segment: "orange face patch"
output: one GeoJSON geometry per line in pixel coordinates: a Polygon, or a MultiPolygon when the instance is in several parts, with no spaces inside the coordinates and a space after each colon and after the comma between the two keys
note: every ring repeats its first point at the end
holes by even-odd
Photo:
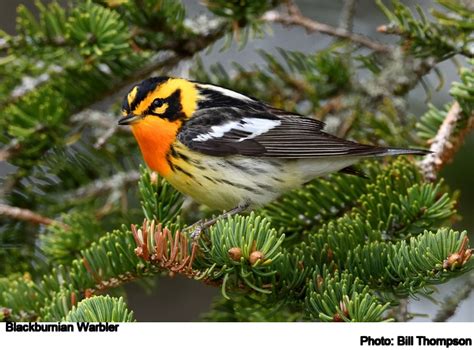
{"type": "Polygon", "coordinates": [[[170,149],[171,144],[175,141],[176,135],[181,124],[180,121],[171,122],[167,120],[151,116],[143,119],[138,122],[131,125],[133,133],[138,143],[145,161],[150,168],[165,177],[172,171],[167,160],[167,155],[170,149]]]}

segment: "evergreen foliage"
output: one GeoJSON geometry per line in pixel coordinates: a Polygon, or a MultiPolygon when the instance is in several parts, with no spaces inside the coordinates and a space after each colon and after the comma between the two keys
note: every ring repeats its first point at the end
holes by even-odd
{"type": "Polygon", "coordinates": [[[74,306],[64,319],[66,322],[130,322],[134,321],[133,316],[133,312],[127,310],[127,307],[122,298],[112,298],[109,296],[95,296],[81,301],[77,306],[74,306]]]}
{"type": "MultiPolygon", "coordinates": [[[[413,157],[362,162],[360,166],[366,178],[339,173],[316,179],[255,212],[220,219],[195,241],[188,238],[193,217],[203,218],[207,210],[185,202],[185,198],[161,177],[142,166],[136,143],[130,133],[116,127],[119,105],[128,85],[154,73],[165,74],[173,66],[192,57],[224,37],[244,46],[253,31],[264,35],[267,10],[283,11],[279,1],[205,1],[209,18],[205,21],[190,18],[182,2],[167,0],[108,0],[73,2],[68,6],[37,1],[37,16],[21,5],[17,12],[17,35],[0,34],[0,159],[16,167],[2,179],[0,218],[0,320],[134,322],[133,312],[128,310],[122,285],[155,276],[179,274],[221,288],[222,295],[202,318],[209,321],[392,321],[395,308],[401,299],[432,293],[436,284],[444,283],[471,270],[474,266],[467,233],[449,228],[456,219],[457,195],[441,179],[429,183],[413,157]],[[7,208],[27,209],[38,216],[28,220],[7,208]]],[[[437,0],[442,7],[433,11],[431,20],[419,9],[417,16],[396,0],[389,6],[378,3],[390,23],[379,30],[398,35],[401,42],[382,52],[364,52],[348,41],[334,43],[322,50],[309,54],[279,49],[277,56],[261,50],[262,66],[234,64],[232,71],[220,64],[206,68],[203,56],[192,59],[191,78],[242,91],[275,106],[324,120],[330,133],[379,145],[429,147],[454,103],[462,110],[449,141],[459,140],[473,126],[474,78],[472,67],[472,9],[460,0],[437,0]],[[439,63],[456,55],[469,58],[450,90],[453,101],[444,107],[430,105],[419,121],[407,112],[406,95],[439,63]]]]}

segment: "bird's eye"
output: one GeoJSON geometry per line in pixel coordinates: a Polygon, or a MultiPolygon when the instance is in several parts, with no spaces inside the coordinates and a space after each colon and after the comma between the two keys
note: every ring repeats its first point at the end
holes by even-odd
{"type": "Polygon", "coordinates": [[[158,108],[162,106],[163,106],[164,102],[164,100],[159,98],[158,98],[153,101],[153,108],[158,108]]]}

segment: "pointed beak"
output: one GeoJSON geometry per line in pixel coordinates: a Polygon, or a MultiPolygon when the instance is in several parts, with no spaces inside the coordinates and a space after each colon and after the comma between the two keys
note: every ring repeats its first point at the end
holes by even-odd
{"type": "Polygon", "coordinates": [[[141,119],[141,117],[133,114],[129,114],[126,116],[121,118],[118,122],[119,125],[129,125],[134,123],[141,119]]]}

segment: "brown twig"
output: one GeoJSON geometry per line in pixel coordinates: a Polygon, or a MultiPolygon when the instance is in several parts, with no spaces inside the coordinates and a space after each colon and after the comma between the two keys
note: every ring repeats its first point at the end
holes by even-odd
{"type": "Polygon", "coordinates": [[[7,145],[3,146],[0,150],[0,161],[5,161],[9,159],[11,157],[20,149],[20,145],[18,140],[17,139],[13,139],[7,145]]]}
{"type": "Polygon", "coordinates": [[[302,15],[298,7],[292,2],[288,2],[288,15],[275,10],[267,11],[262,18],[264,21],[283,24],[287,26],[292,25],[296,25],[305,28],[309,33],[317,32],[344,39],[347,39],[355,43],[366,47],[378,52],[386,53],[390,51],[390,47],[374,41],[364,35],[353,33],[343,28],[339,28],[313,20],[302,15]]]}
{"type": "Polygon", "coordinates": [[[119,128],[118,123],[113,123],[112,126],[105,130],[105,131],[97,140],[94,144],[94,148],[97,149],[98,149],[102,148],[105,144],[115,133],[118,129],[119,128]]]}
{"type": "Polygon", "coordinates": [[[458,308],[462,301],[466,300],[470,295],[474,289],[474,272],[467,276],[464,284],[455,289],[451,295],[444,299],[441,306],[436,315],[433,319],[433,322],[444,322],[451,318],[456,312],[458,308]]]}
{"type": "Polygon", "coordinates": [[[471,258],[474,250],[469,248],[469,239],[466,234],[463,239],[459,248],[457,252],[451,253],[443,262],[443,268],[451,270],[464,266],[471,258]]]}
{"type": "Polygon", "coordinates": [[[146,271],[141,271],[141,275],[134,274],[130,272],[118,275],[107,280],[102,280],[96,281],[96,285],[92,288],[88,288],[84,290],[85,299],[94,295],[96,295],[109,289],[116,288],[121,286],[127,283],[134,281],[138,279],[144,275],[146,271]]]}
{"type": "Polygon", "coordinates": [[[130,170],[132,171],[118,173],[108,178],[104,179],[100,179],[93,182],[87,185],[65,194],[60,197],[62,200],[81,199],[93,197],[97,197],[111,191],[121,189],[125,186],[138,181],[140,176],[139,172],[135,170],[130,170]]]}
{"type": "Polygon", "coordinates": [[[398,305],[393,311],[393,315],[394,319],[398,322],[407,322],[409,319],[408,303],[408,299],[407,298],[403,298],[399,300],[399,304],[398,305]]]}
{"type": "Polygon", "coordinates": [[[431,145],[430,150],[432,153],[426,156],[420,163],[420,167],[426,179],[433,182],[437,177],[437,173],[442,169],[444,165],[450,162],[456,152],[462,144],[466,135],[474,128],[474,115],[471,115],[468,120],[465,128],[455,135],[456,126],[463,117],[461,108],[458,102],[454,102],[447,114],[436,135],[431,141],[431,145]]]}
{"type": "Polygon", "coordinates": [[[343,8],[341,14],[339,23],[339,27],[345,30],[352,32],[353,24],[353,20],[355,13],[357,0],[345,0],[343,8]]]}
{"type": "Polygon", "coordinates": [[[36,224],[40,224],[48,226],[54,224],[62,226],[64,228],[68,229],[69,227],[68,225],[41,215],[30,210],[22,208],[10,206],[5,204],[0,204],[0,216],[6,216],[17,220],[26,221],[36,224]]]}

